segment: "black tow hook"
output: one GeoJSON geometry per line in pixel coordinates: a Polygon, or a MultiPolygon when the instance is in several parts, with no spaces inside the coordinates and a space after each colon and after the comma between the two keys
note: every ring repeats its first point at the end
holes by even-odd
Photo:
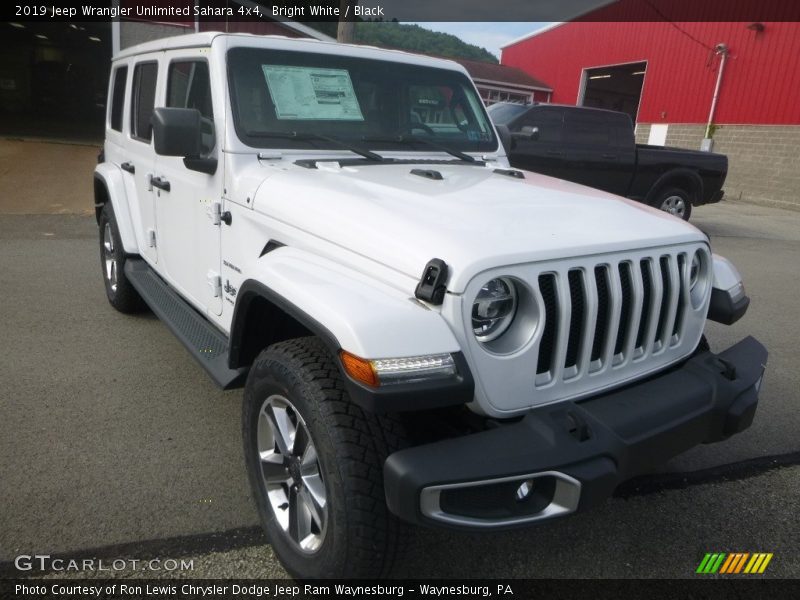
{"type": "Polygon", "coordinates": [[[721,375],[730,381],[734,381],[737,377],[736,367],[733,364],[726,360],[715,356],[714,365],[718,368],[721,375]]]}

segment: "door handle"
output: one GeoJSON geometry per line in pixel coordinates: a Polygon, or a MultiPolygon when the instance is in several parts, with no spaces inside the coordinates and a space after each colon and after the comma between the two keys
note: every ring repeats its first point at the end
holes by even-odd
{"type": "Polygon", "coordinates": [[[606,153],[607,154],[602,154],[601,157],[607,159],[616,159],[618,155],[614,154],[610,154],[606,153]]]}
{"type": "Polygon", "coordinates": [[[135,166],[130,162],[125,161],[119,166],[125,171],[132,174],[135,174],[135,166]]]}
{"type": "Polygon", "coordinates": [[[554,156],[563,156],[563,152],[562,151],[554,150],[547,150],[546,153],[547,155],[554,156]]]}
{"type": "Polygon", "coordinates": [[[169,181],[161,177],[151,177],[151,184],[155,187],[167,192],[169,192],[171,188],[169,181]]]}

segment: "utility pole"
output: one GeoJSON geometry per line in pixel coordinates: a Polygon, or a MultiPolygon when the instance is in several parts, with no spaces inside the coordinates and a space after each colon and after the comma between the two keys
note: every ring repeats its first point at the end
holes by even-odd
{"type": "Polygon", "coordinates": [[[354,7],[358,2],[358,0],[339,0],[340,14],[337,30],[337,41],[343,43],[353,43],[355,40],[355,23],[352,19],[354,18],[354,7]],[[351,20],[345,20],[345,14],[347,18],[351,20]]]}

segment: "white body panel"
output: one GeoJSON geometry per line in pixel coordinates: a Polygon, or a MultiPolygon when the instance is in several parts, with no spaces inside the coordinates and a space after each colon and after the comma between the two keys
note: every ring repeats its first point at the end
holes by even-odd
{"type": "Polygon", "coordinates": [[[523,180],[494,173],[494,166],[478,167],[460,163],[434,166],[444,176],[442,181],[434,181],[410,174],[411,165],[369,165],[353,167],[308,169],[291,164],[272,162],[263,169],[269,183],[260,188],[253,208],[280,221],[296,224],[311,235],[322,237],[417,279],[428,261],[436,256],[450,266],[449,293],[461,293],[476,273],[498,266],[703,240],[705,236],[692,226],[670,217],[664,212],[587,187],[529,172],[523,180]]]}
{"type": "Polygon", "coordinates": [[[249,272],[249,277],[269,285],[270,289],[285,299],[330,331],[341,346],[354,354],[376,358],[435,354],[460,351],[459,345],[446,323],[437,312],[422,307],[416,301],[362,273],[351,270],[334,261],[290,247],[282,247],[270,253],[258,261],[249,272]]]}
{"type": "Polygon", "coordinates": [[[463,71],[456,63],[394,51],[275,37],[206,33],[153,42],[123,51],[115,64],[130,64],[122,133],[107,129],[106,162],[96,170],[108,182],[127,251],[140,253],[168,283],[227,334],[231,329],[237,291],[248,280],[256,280],[330,330],[342,348],[365,358],[386,358],[463,351],[476,381],[475,410],[495,416],[509,416],[536,404],[589,395],[664,368],[690,354],[701,334],[708,294],[683,325],[686,338],[673,348],[640,356],[641,368],[616,373],[609,368],[592,380],[589,372],[572,391],[553,386],[539,390],[526,352],[538,341],[502,357],[486,351],[475,339],[469,322],[473,297],[488,278],[506,274],[527,282],[545,267],[567,263],[589,269],[609,256],[655,256],[663,248],[706,248],[706,237],[693,226],[654,209],[593,189],[527,172],[522,180],[494,172],[508,166],[502,147],[481,157],[486,166],[473,166],[441,152],[381,152],[386,157],[452,161],[431,166],[443,176],[438,182],[411,174],[411,164],[365,164],[342,166],[336,160],[356,156],[348,151],[256,149],[241,142],[232,123],[224,57],[231,46],[245,46],[349,55],[463,71]],[[209,60],[219,167],[213,176],[187,171],[179,158],[156,157],[151,146],[130,138],[130,78],[136,61],[157,60],[160,68],[155,106],[165,106],[167,65],[172,58],[194,58],[209,60]],[[428,260],[442,258],[449,266],[448,295],[442,307],[428,306],[414,299],[414,289],[428,260]],[[205,212],[214,201],[231,214],[232,225],[213,225],[205,212]],[[171,192],[154,193],[143,184],[151,173],[171,180],[171,192]],[[218,272],[224,292],[217,297],[208,292],[207,274],[218,272]],[[119,164],[137,160],[136,177],[125,183],[119,164]],[[147,246],[147,228],[157,229],[157,248],[147,246]],[[316,159],[317,169],[295,165],[297,159],[316,159]],[[264,254],[271,239],[285,246],[264,254]]]}

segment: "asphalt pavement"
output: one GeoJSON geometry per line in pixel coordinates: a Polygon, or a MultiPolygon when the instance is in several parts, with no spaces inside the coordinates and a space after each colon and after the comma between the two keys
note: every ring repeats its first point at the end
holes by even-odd
{"type": "MultiPolygon", "coordinates": [[[[244,470],[240,438],[240,391],[220,392],[166,328],[153,315],[123,316],[107,305],[101,280],[96,227],[92,217],[64,215],[1,215],[0,220],[0,296],[5,313],[0,364],[0,575],[13,573],[11,561],[22,553],[107,558],[184,558],[193,560],[194,569],[179,574],[197,577],[279,577],[285,575],[260,533],[244,470]]],[[[691,577],[705,551],[774,552],[767,576],[800,577],[800,457],[798,393],[800,213],[736,203],[696,208],[692,222],[710,235],[715,250],[733,260],[742,273],[752,304],[746,318],[729,328],[710,323],[708,333],[712,348],[721,349],[750,334],[765,343],[771,355],[756,420],[749,430],[723,443],[699,447],[663,466],[656,474],[627,484],[619,494],[594,511],[517,532],[477,535],[423,531],[398,575],[484,577],[691,577]]],[[[156,575],[160,573],[120,571],[117,575],[156,575]]]]}

